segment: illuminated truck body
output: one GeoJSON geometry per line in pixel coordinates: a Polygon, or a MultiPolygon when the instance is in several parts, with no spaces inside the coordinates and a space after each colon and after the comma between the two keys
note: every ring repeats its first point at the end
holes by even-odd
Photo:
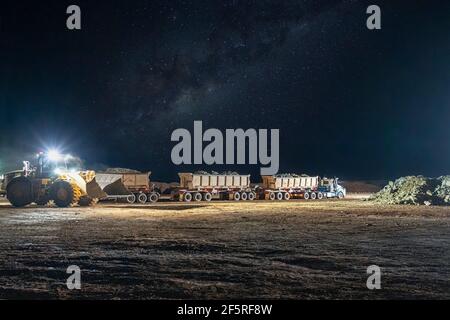
{"type": "Polygon", "coordinates": [[[346,190],[337,183],[337,179],[320,178],[319,176],[311,176],[291,174],[279,174],[281,175],[266,176],[262,176],[262,186],[258,192],[258,198],[268,200],[288,200],[292,198],[301,199],[313,199],[334,198],[332,197],[343,198],[346,194],[346,190]]]}
{"type": "Polygon", "coordinates": [[[151,172],[140,173],[120,172],[116,172],[112,173],[96,173],[96,181],[107,195],[105,199],[114,200],[124,199],[129,203],[133,203],[137,202],[143,204],[148,202],[152,203],[157,202],[160,196],[158,192],[156,192],[150,182],[150,178],[151,172]]]}
{"type": "Polygon", "coordinates": [[[199,172],[201,173],[179,173],[180,181],[180,186],[174,195],[174,198],[180,201],[190,202],[191,201],[211,201],[212,199],[229,200],[233,200],[237,201],[242,200],[248,200],[253,201],[256,197],[256,193],[250,188],[250,175],[241,175],[234,173],[217,174],[213,173],[199,172]]]}

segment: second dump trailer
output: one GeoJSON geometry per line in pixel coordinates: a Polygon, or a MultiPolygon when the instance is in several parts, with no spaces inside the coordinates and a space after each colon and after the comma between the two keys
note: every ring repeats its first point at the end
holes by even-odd
{"type": "Polygon", "coordinates": [[[256,199],[256,193],[250,186],[250,175],[228,174],[211,174],[204,172],[206,173],[179,173],[180,181],[180,187],[174,194],[174,199],[187,202],[194,201],[211,201],[212,199],[229,200],[233,200],[237,201],[242,200],[247,200],[251,201],[256,199]]]}

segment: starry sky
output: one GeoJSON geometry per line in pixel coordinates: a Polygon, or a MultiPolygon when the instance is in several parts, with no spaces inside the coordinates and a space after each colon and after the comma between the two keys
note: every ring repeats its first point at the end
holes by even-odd
{"type": "Polygon", "coordinates": [[[170,141],[171,132],[179,127],[193,131],[193,120],[202,120],[204,128],[280,129],[280,171],[333,176],[349,179],[389,179],[408,174],[441,175],[450,173],[450,3],[446,1],[213,1],[64,1],[19,1],[1,4],[0,17],[0,171],[20,167],[23,158],[43,148],[57,146],[82,158],[89,167],[117,166],[152,171],[155,180],[176,180],[176,173],[196,169],[233,170],[258,176],[260,165],[224,167],[176,166],[171,163],[170,152],[175,143],[170,141]],[[82,13],[82,30],[70,31],[66,29],[66,7],[71,4],[80,5],[82,13]],[[371,4],[379,4],[382,14],[382,30],[371,31],[366,28],[366,8],[371,4]]]}

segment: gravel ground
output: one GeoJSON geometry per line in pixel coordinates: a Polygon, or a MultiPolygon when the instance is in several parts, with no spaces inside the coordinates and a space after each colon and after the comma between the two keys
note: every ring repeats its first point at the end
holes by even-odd
{"type": "Polygon", "coordinates": [[[450,207],[380,206],[361,200],[341,200],[270,202],[214,202],[206,204],[160,203],[148,206],[131,206],[115,204],[101,204],[94,208],[73,208],[65,209],[32,207],[21,209],[12,208],[4,202],[0,203],[0,298],[41,299],[195,299],[264,298],[287,299],[450,299],[450,207]],[[366,268],[374,263],[382,269],[381,290],[368,290],[366,286],[366,268]],[[78,265],[81,269],[82,290],[68,290],[66,286],[66,270],[69,265],[78,265]]]}

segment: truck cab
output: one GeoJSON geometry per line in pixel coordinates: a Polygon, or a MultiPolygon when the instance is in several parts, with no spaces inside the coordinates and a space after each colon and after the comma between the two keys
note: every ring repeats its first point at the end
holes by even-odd
{"type": "Polygon", "coordinates": [[[323,178],[321,181],[319,188],[318,186],[318,191],[322,192],[325,198],[337,198],[341,199],[345,197],[346,195],[346,189],[338,183],[338,178],[328,179],[330,178],[323,178]]]}

